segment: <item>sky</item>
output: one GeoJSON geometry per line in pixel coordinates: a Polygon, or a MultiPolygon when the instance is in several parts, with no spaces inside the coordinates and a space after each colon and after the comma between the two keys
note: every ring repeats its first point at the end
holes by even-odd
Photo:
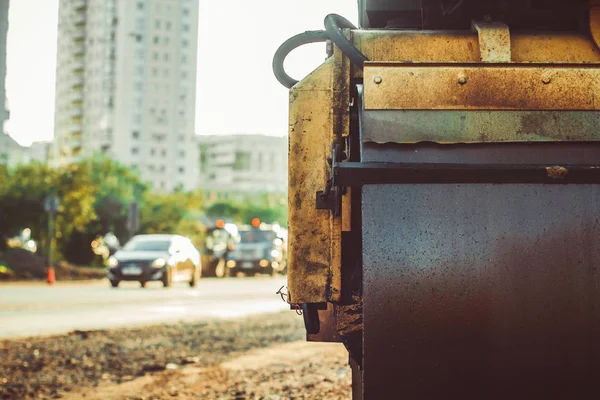
{"type": "MultiPolygon", "coordinates": [[[[211,134],[258,133],[280,136],[287,133],[288,102],[286,89],[277,82],[272,73],[271,66],[272,56],[280,44],[293,35],[308,30],[322,29],[324,17],[329,13],[338,13],[357,24],[357,0],[200,0],[198,58],[196,134],[211,134]]],[[[21,144],[28,145],[33,141],[51,140],[53,135],[56,53],[58,13],[58,0],[11,0],[9,15],[9,26],[7,56],[7,95],[11,116],[6,125],[6,131],[21,144]]],[[[325,45],[313,44],[290,53],[285,65],[289,75],[299,80],[322,63],[325,57],[325,45]]]]}

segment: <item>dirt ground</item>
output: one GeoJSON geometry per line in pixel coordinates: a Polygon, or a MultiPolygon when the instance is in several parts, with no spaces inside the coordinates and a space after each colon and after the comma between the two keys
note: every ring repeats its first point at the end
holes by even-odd
{"type": "Polygon", "coordinates": [[[198,399],[350,399],[351,372],[347,365],[347,354],[341,344],[305,343],[301,316],[288,312],[250,317],[233,321],[214,321],[105,331],[75,332],[60,336],[0,341],[0,399],[39,398],[94,399],[156,399],[173,398],[198,399]]]}

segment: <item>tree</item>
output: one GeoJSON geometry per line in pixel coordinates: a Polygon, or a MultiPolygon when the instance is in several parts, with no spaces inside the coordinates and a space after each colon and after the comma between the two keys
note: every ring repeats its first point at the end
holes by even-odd
{"type": "Polygon", "coordinates": [[[57,195],[61,202],[55,221],[55,227],[57,247],[61,249],[74,230],[84,229],[96,216],[93,206],[95,197],[86,169],[76,164],[56,169],[37,163],[20,166],[8,172],[3,178],[3,189],[0,195],[0,229],[1,243],[3,247],[6,238],[25,228],[32,229],[32,237],[42,245],[37,248],[46,249],[48,217],[43,208],[43,201],[46,196],[52,193],[57,195]]]}
{"type": "Polygon", "coordinates": [[[213,217],[234,218],[238,218],[240,212],[239,208],[234,205],[230,203],[224,202],[218,202],[213,204],[206,209],[206,215],[213,217]]]}

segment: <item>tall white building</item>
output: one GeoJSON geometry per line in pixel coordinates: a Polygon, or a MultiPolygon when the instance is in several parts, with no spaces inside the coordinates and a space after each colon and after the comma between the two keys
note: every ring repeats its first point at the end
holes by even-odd
{"type": "Polygon", "coordinates": [[[287,172],[288,142],[287,137],[277,137],[261,135],[215,135],[213,136],[199,136],[200,162],[200,185],[205,191],[214,192],[263,193],[287,193],[287,172]]]}
{"type": "Polygon", "coordinates": [[[5,87],[7,68],[6,58],[7,52],[7,42],[8,24],[9,0],[0,0],[0,133],[4,131],[4,124],[9,118],[9,113],[6,102],[6,87],[5,87]]]}
{"type": "Polygon", "coordinates": [[[122,163],[138,169],[143,180],[150,182],[156,190],[171,191],[178,187],[189,190],[198,186],[198,151],[195,142],[196,65],[197,61],[198,0],[60,0],[59,16],[55,126],[55,137],[51,161],[56,164],[73,162],[102,152],[122,163]]]}

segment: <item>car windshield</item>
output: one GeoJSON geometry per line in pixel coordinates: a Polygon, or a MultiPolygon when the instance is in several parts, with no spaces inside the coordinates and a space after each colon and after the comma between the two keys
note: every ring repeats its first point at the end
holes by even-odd
{"type": "Polygon", "coordinates": [[[268,242],[272,241],[276,238],[276,234],[272,231],[261,230],[255,229],[257,230],[239,231],[240,239],[241,243],[249,243],[268,242]]]}
{"type": "Polygon", "coordinates": [[[127,251],[168,251],[171,245],[171,241],[162,239],[134,239],[126,244],[123,249],[127,251]]]}

